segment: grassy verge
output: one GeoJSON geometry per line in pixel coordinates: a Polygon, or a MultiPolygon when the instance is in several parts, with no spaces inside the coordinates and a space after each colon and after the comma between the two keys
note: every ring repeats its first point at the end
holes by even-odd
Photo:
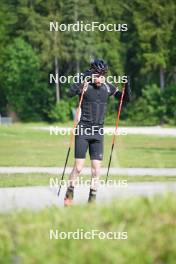
{"type": "MultiPolygon", "coordinates": [[[[30,174],[0,174],[0,187],[10,187],[31,186],[47,186],[50,184],[50,180],[51,178],[56,182],[60,180],[61,175],[44,174],[36,173],[37,174],[34,173],[30,174]]],[[[119,182],[120,181],[127,181],[128,183],[133,182],[172,182],[176,181],[176,177],[174,176],[133,176],[117,175],[113,175],[108,178],[111,180],[119,182]]],[[[91,178],[87,176],[82,176],[84,181],[91,178]]],[[[105,181],[105,176],[102,176],[101,179],[105,181]]],[[[66,175],[65,179],[68,179],[68,175],[66,175]]]]}
{"type": "Polygon", "coordinates": [[[149,198],[140,198],[120,200],[110,205],[101,206],[97,206],[95,211],[95,206],[77,206],[67,209],[54,207],[38,212],[23,211],[19,213],[15,213],[0,215],[0,263],[22,263],[29,264],[33,263],[42,264],[49,263],[56,264],[60,263],[64,264],[69,263],[73,264],[77,263],[86,264],[98,264],[103,262],[111,264],[118,263],[129,264],[133,263],[137,264],[162,263],[173,264],[176,260],[176,216],[175,197],[170,194],[163,196],[157,196],[149,198]],[[90,240],[80,239],[75,240],[71,239],[62,240],[60,239],[49,239],[50,230],[61,232],[75,231],[78,229],[83,230],[83,232],[97,230],[105,232],[127,232],[128,239],[124,240],[120,240],[111,239],[111,240],[95,238],[90,240]]]}
{"type": "MultiPolygon", "coordinates": [[[[0,166],[63,166],[68,148],[69,136],[49,135],[49,131],[44,131],[33,129],[33,124],[29,125],[17,124],[18,125],[6,126],[0,126],[0,166]]],[[[176,149],[176,141],[174,137],[147,136],[143,135],[128,135],[126,136],[119,136],[117,140],[113,155],[112,162],[112,167],[156,167],[160,168],[165,167],[175,167],[176,149]]],[[[103,166],[107,167],[110,151],[112,136],[105,136],[105,142],[103,166]]],[[[72,149],[68,164],[68,166],[72,166],[73,162],[73,147],[72,149]]],[[[89,159],[87,155],[86,166],[90,165],[89,159]]]]}

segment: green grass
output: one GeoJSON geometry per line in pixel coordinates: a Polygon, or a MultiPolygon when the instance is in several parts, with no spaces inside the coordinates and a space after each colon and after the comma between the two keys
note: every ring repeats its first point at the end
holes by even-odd
{"type": "MultiPolygon", "coordinates": [[[[0,166],[63,166],[68,148],[69,136],[49,135],[49,131],[33,130],[34,123],[31,124],[18,124],[10,126],[0,126],[0,166]]],[[[176,141],[174,137],[149,136],[141,135],[129,135],[125,136],[118,136],[114,150],[112,161],[112,167],[156,167],[160,168],[165,167],[175,167],[176,153],[176,141]]],[[[107,167],[111,146],[112,136],[105,136],[105,142],[103,166],[107,167]]],[[[72,166],[73,162],[73,147],[72,149],[68,164],[68,166],[72,166]]],[[[90,165],[89,159],[87,154],[86,166],[90,165]]],[[[35,126],[40,126],[45,124],[36,123],[35,126]]]]}
{"type": "MultiPolygon", "coordinates": [[[[10,187],[31,186],[49,186],[50,182],[50,179],[53,178],[55,182],[59,182],[61,175],[43,174],[39,173],[23,174],[18,173],[16,174],[0,174],[0,187],[10,187]]],[[[174,176],[128,176],[122,175],[124,176],[118,175],[113,175],[109,177],[109,179],[114,181],[114,179],[117,183],[120,181],[127,181],[128,183],[133,182],[172,182],[176,181],[176,177],[174,176]]],[[[85,179],[90,179],[90,177],[86,176],[82,176],[84,180],[85,179]]],[[[101,176],[101,180],[105,180],[105,176],[101,176]]],[[[65,179],[68,179],[68,175],[65,175],[65,179]]]]}
{"type": "Polygon", "coordinates": [[[114,264],[118,263],[123,264],[141,264],[161,263],[174,264],[176,261],[176,218],[175,195],[167,194],[163,196],[157,196],[149,198],[139,198],[119,200],[110,205],[95,206],[75,206],[69,209],[52,207],[39,212],[23,211],[19,213],[13,213],[0,215],[0,263],[7,264],[11,263],[40,264],[50,263],[55,264],[61,263],[64,264],[90,264],[96,264],[103,263],[114,264]],[[61,231],[75,231],[79,229],[86,231],[97,230],[105,232],[127,232],[129,238],[125,240],[101,240],[97,238],[93,240],[87,240],[83,239],[73,240],[49,239],[49,229],[61,231]]]}

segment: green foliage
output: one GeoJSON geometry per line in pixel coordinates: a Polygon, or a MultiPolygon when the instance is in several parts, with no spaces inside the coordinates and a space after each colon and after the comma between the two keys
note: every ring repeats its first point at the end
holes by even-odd
{"type": "MultiPolygon", "coordinates": [[[[170,90],[169,86],[176,84],[175,65],[175,34],[176,19],[175,15],[176,7],[175,1],[164,2],[160,0],[154,1],[137,0],[133,1],[126,0],[122,1],[118,0],[103,1],[99,0],[62,0],[18,1],[2,0],[0,14],[0,65],[1,69],[0,76],[0,112],[4,114],[8,112],[9,106],[15,110],[19,118],[23,120],[48,120],[55,101],[55,86],[48,87],[48,77],[50,73],[54,73],[56,69],[55,61],[58,60],[58,70],[60,75],[70,75],[85,71],[91,58],[97,57],[105,59],[109,65],[109,74],[119,75],[130,74],[132,83],[134,103],[128,105],[122,117],[130,122],[129,117],[136,120],[140,125],[148,123],[154,124],[163,123],[174,124],[172,105],[174,101],[174,87],[170,90]],[[101,23],[128,24],[128,32],[101,32],[97,30],[93,32],[49,32],[49,21],[56,21],[60,24],[74,23],[78,20],[86,23],[94,21],[101,23]],[[165,93],[173,94],[167,99],[154,89],[156,96],[150,92],[146,95],[144,87],[154,85],[163,89],[165,93]],[[135,117],[131,116],[131,107],[136,109],[138,113],[135,117]],[[155,98],[159,107],[155,108],[155,98]],[[150,114],[146,119],[146,112],[150,114]],[[143,112],[145,118],[141,117],[143,112]]],[[[110,101],[110,109],[106,119],[107,123],[114,123],[114,106],[110,101]]],[[[64,88],[60,85],[61,100],[67,100],[64,88]]],[[[69,102],[70,111],[73,104],[69,102]]]]}
{"type": "Polygon", "coordinates": [[[17,213],[4,214],[0,216],[0,262],[5,264],[10,263],[14,256],[15,251],[15,259],[22,263],[28,264],[32,262],[47,264],[48,262],[53,264],[64,263],[80,264],[94,263],[99,264],[103,261],[110,264],[119,263],[133,263],[137,264],[160,263],[165,263],[170,264],[175,263],[176,253],[176,242],[175,237],[176,233],[175,224],[175,217],[176,211],[174,194],[167,194],[165,195],[159,195],[151,197],[120,199],[109,205],[95,206],[76,206],[69,208],[69,212],[63,208],[54,207],[37,212],[25,211],[17,213]],[[98,232],[127,232],[128,239],[100,239],[96,236],[95,239],[55,239],[54,237],[50,241],[50,230],[61,232],[74,232],[78,229],[87,232],[92,232],[92,230],[98,230],[98,232]]]}
{"type": "Polygon", "coordinates": [[[176,85],[171,85],[167,87],[167,92],[168,93],[164,94],[164,100],[163,98],[165,105],[166,109],[165,116],[165,122],[170,124],[172,125],[176,125],[176,106],[175,108],[176,104],[176,85]]]}
{"type": "Polygon", "coordinates": [[[143,89],[142,95],[138,100],[134,100],[128,108],[129,109],[124,109],[124,113],[125,112],[123,116],[127,118],[130,124],[137,125],[160,125],[164,123],[176,124],[175,120],[176,120],[175,104],[176,102],[176,88],[175,86],[167,87],[166,90],[168,92],[162,91],[154,84],[153,85],[149,85],[145,86],[144,91],[143,89]]]}
{"type": "Polygon", "coordinates": [[[33,112],[33,107],[36,103],[35,101],[34,90],[36,86],[37,78],[37,73],[39,66],[37,58],[30,45],[20,38],[17,38],[12,44],[8,46],[7,51],[6,61],[4,65],[4,78],[5,76],[4,84],[7,88],[6,89],[7,95],[7,99],[11,109],[17,112],[20,118],[29,118],[29,117],[33,112]],[[26,117],[26,113],[25,108],[28,107],[28,113],[26,117]],[[33,105],[32,103],[33,100],[33,105]]]}
{"type": "Polygon", "coordinates": [[[42,74],[39,69],[39,62],[37,56],[30,45],[20,38],[16,38],[13,43],[8,46],[6,52],[6,61],[3,67],[4,77],[4,85],[6,88],[6,96],[10,111],[12,110],[16,112],[21,120],[40,120],[44,114],[44,104],[46,107],[46,101],[45,103],[47,93],[51,95],[50,91],[47,92],[47,85],[41,81],[42,74]]]}
{"type": "Polygon", "coordinates": [[[136,25],[139,36],[140,41],[143,52],[143,56],[145,60],[146,65],[145,65],[147,69],[154,69],[161,65],[162,68],[166,68],[168,56],[168,44],[172,36],[172,31],[174,27],[175,21],[175,5],[173,1],[170,1],[170,3],[166,3],[161,4],[161,1],[153,1],[151,0],[147,2],[144,0],[137,0],[135,1],[138,5],[134,12],[134,21],[136,25]],[[143,15],[145,11],[145,16],[143,15]],[[153,19],[150,17],[153,16],[153,19]],[[143,8],[143,10],[140,9],[143,8]]]}
{"type": "Polygon", "coordinates": [[[163,122],[162,118],[166,111],[161,91],[156,85],[150,85],[152,86],[147,85],[144,89],[141,97],[137,100],[130,106],[129,113],[128,117],[130,120],[134,125],[138,124],[149,125],[158,125],[162,123],[163,122]]]}
{"type": "Polygon", "coordinates": [[[60,102],[55,105],[54,106],[51,111],[49,115],[49,117],[50,117],[52,121],[65,122],[69,121],[70,117],[70,110],[71,110],[69,106],[69,103],[67,101],[61,100],[60,101],[60,102]]]}
{"type": "Polygon", "coordinates": [[[161,90],[155,84],[153,85],[148,85],[144,88],[141,99],[139,99],[138,106],[139,108],[135,110],[138,112],[134,112],[134,116],[141,112],[143,112],[143,115],[144,123],[147,122],[152,125],[158,124],[162,124],[163,120],[162,119],[166,111],[161,90]],[[143,111],[142,109],[143,106],[143,111]]]}

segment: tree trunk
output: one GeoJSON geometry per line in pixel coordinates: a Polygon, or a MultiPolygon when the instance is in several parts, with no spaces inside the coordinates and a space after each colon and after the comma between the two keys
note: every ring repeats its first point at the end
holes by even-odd
{"type": "Polygon", "coordinates": [[[59,58],[55,57],[55,75],[58,75],[58,82],[56,82],[56,102],[59,102],[60,101],[60,97],[59,82],[59,70],[58,59],[59,58]]]}
{"type": "MultiPolygon", "coordinates": [[[[80,71],[80,64],[79,60],[78,45],[77,47],[78,43],[76,40],[77,45],[76,43],[75,52],[76,67],[76,72],[79,73],[80,71]]],[[[75,23],[78,19],[78,3],[79,2],[75,1],[74,8],[74,17],[75,23]]]]}
{"type": "MultiPolygon", "coordinates": [[[[164,91],[165,86],[164,73],[164,69],[160,67],[160,87],[161,91],[164,91]]],[[[164,124],[163,115],[162,115],[160,119],[160,125],[163,125],[164,124]]]]}
{"type": "Polygon", "coordinates": [[[160,68],[160,88],[163,92],[165,86],[164,73],[164,69],[162,68],[160,68]]]}

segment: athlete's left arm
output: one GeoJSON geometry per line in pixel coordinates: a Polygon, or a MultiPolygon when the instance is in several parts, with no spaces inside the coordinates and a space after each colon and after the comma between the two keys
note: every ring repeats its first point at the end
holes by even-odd
{"type": "MultiPolygon", "coordinates": [[[[131,100],[131,95],[130,80],[128,76],[128,80],[127,78],[128,81],[125,83],[125,87],[124,100],[126,102],[130,102],[131,100]]],[[[120,99],[122,94],[122,92],[117,89],[119,88],[117,88],[113,85],[112,84],[108,84],[110,88],[110,95],[113,95],[115,98],[120,99]]]]}

